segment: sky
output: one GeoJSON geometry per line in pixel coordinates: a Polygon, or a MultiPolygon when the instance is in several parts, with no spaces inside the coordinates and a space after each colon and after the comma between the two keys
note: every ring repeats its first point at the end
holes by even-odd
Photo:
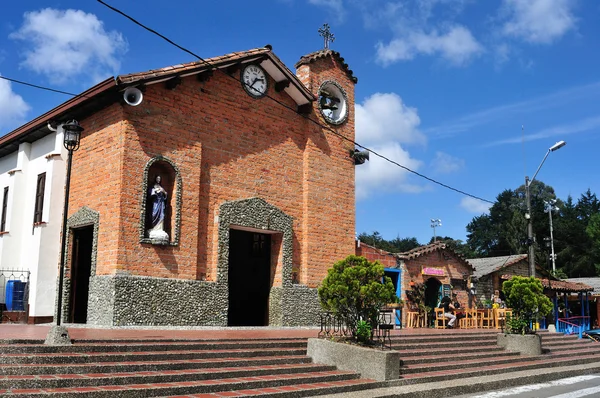
{"type": "MultiPolygon", "coordinates": [[[[563,139],[568,145],[550,154],[536,178],[553,187],[559,199],[578,198],[588,189],[600,194],[600,179],[596,176],[600,131],[600,2],[589,0],[273,0],[231,1],[203,0],[143,1],[144,6],[125,0],[105,0],[202,57],[210,57],[272,44],[274,53],[292,70],[301,56],[324,47],[317,30],[327,22],[336,38],[330,47],[341,54],[358,79],[356,87],[356,142],[373,151],[368,162],[356,168],[356,233],[377,231],[386,239],[413,237],[425,244],[433,237],[431,218],[443,221],[436,234],[466,241],[466,227],[473,217],[486,213],[500,192],[522,186],[526,175],[532,177],[552,145],[563,139]],[[380,154],[405,167],[401,168],[375,155],[380,154]]],[[[109,77],[193,61],[192,57],[137,26],[95,0],[6,1],[0,15],[0,75],[76,94],[109,77]]],[[[67,100],[71,97],[0,80],[0,137],[67,100]]]]}

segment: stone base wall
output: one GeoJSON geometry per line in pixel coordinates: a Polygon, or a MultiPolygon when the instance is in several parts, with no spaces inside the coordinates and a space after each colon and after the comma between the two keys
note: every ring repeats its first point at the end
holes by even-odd
{"type": "MultiPolygon", "coordinates": [[[[189,280],[116,275],[118,276],[96,276],[90,278],[87,324],[109,326],[227,326],[228,290],[227,285],[214,282],[189,280]]],[[[318,326],[320,307],[318,300],[317,290],[300,285],[294,285],[288,288],[275,287],[271,289],[269,326],[318,326]]]]}

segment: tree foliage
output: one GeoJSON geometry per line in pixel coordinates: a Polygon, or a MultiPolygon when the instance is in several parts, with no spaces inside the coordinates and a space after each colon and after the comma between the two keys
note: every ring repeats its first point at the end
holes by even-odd
{"type": "Polygon", "coordinates": [[[371,246],[377,247],[379,249],[394,253],[406,252],[420,246],[420,244],[415,237],[411,238],[403,238],[397,237],[391,240],[385,240],[377,230],[372,233],[368,234],[364,232],[358,235],[359,240],[371,246]]]}
{"type": "Polygon", "coordinates": [[[321,305],[324,310],[340,315],[356,339],[359,321],[365,321],[369,323],[374,331],[377,321],[378,310],[383,306],[398,301],[393,283],[390,278],[384,276],[384,268],[379,262],[370,262],[363,257],[351,255],[343,260],[337,262],[329,270],[318,291],[321,305]]]}
{"type": "MultiPolygon", "coordinates": [[[[597,276],[600,271],[600,240],[594,238],[596,229],[600,233],[600,225],[593,224],[600,213],[600,203],[595,195],[588,189],[575,203],[570,195],[565,201],[556,197],[554,189],[540,181],[534,180],[530,185],[531,201],[531,212],[534,241],[535,262],[551,270],[551,255],[549,241],[550,234],[549,215],[545,210],[545,201],[555,199],[559,212],[552,212],[555,259],[557,275],[576,277],[597,276]]],[[[506,190],[499,194],[489,213],[474,217],[467,227],[467,245],[474,253],[474,257],[491,257],[528,253],[525,186],[523,185],[515,190],[506,190]]]]}
{"type": "Polygon", "coordinates": [[[527,277],[515,276],[503,283],[503,290],[506,300],[507,305],[513,310],[513,318],[518,322],[512,322],[511,325],[519,325],[516,330],[509,330],[515,333],[525,334],[527,326],[530,322],[535,322],[552,311],[552,304],[549,298],[543,294],[543,287],[540,280],[533,277],[527,277]]]}

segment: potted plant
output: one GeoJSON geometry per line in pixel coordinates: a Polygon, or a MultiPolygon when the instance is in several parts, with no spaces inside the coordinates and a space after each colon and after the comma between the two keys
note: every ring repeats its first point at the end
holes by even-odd
{"type": "MultiPolygon", "coordinates": [[[[346,259],[339,261],[329,270],[318,291],[319,298],[323,309],[332,312],[342,318],[346,325],[350,330],[354,339],[358,341],[357,329],[360,321],[368,323],[373,331],[377,326],[377,318],[379,309],[392,303],[398,303],[398,299],[395,293],[395,289],[390,278],[384,276],[384,267],[378,262],[370,262],[364,257],[350,255],[346,259]]],[[[368,343],[364,339],[361,343],[368,343]]]]}
{"type": "Polygon", "coordinates": [[[307,353],[315,362],[337,366],[340,369],[358,372],[362,377],[383,380],[398,379],[401,353],[393,350],[374,350],[373,333],[378,325],[378,315],[380,309],[398,301],[390,278],[384,276],[384,267],[379,262],[370,262],[364,257],[351,255],[334,264],[318,289],[318,293],[322,308],[338,316],[352,333],[349,341],[339,338],[335,341],[311,338],[308,342],[307,353]]]}
{"type": "Polygon", "coordinates": [[[543,294],[543,287],[540,280],[533,277],[514,276],[510,280],[503,282],[503,290],[508,307],[512,310],[512,316],[507,317],[506,322],[505,333],[499,335],[498,340],[498,344],[509,350],[518,351],[525,354],[534,355],[541,355],[541,337],[537,334],[532,326],[542,317],[548,314],[552,309],[552,304],[549,298],[543,294]]]}

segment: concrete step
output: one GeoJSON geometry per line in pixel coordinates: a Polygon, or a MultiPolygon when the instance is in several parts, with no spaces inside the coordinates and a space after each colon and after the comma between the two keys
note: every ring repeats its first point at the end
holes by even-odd
{"type": "Polygon", "coordinates": [[[479,334],[474,333],[470,334],[461,334],[447,335],[443,334],[416,336],[411,335],[399,336],[391,336],[392,344],[429,344],[433,343],[436,344],[440,342],[464,343],[465,339],[475,342],[482,341],[495,342],[497,333],[485,333],[479,334]]]}
{"type": "Polygon", "coordinates": [[[462,352],[448,353],[430,351],[428,355],[421,355],[412,357],[410,356],[401,356],[400,362],[401,366],[408,365],[421,365],[426,366],[432,363],[451,363],[457,360],[471,360],[478,359],[484,361],[490,358],[514,358],[519,357],[520,353],[501,350],[489,351],[467,351],[463,350],[462,352]]]}
{"type": "Polygon", "coordinates": [[[339,392],[339,387],[368,388],[381,385],[382,384],[366,379],[360,380],[355,373],[340,371],[317,372],[290,374],[274,374],[262,376],[229,378],[193,381],[180,381],[176,382],[116,385],[115,384],[89,387],[34,388],[20,389],[20,388],[0,390],[0,395],[5,395],[14,398],[23,398],[46,397],[52,396],[64,398],[78,397],[103,398],[126,397],[149,397],[178,395],[201,394],[232,391],[245,395],[245,391],[252,389],[264,389],[268,392],[275,387],[278,391],[272,391],[282,393],[286,391],[285,387],[290,386],[295,390],[321,388],[321,392],[339,392]]]}
{"type": "Polygon", "coordinates": [[[311,359],[303,355],[287,355],[281,356],[247,357],[243,358],[237,357],[227,357],[162,361],[100,362],[75,364],[71,363],[57,364],[0,364],[0,375],[50,375],[59,373],[76,374],[133,372],[211,368],[226,367],[240,367],[263,366],[286,364],[302,364],[311,363],[311,359]]]}
{"type": "Polygon", "coordinates": [[[0,377],[0,390],[35,388],[39,389],[115,385],[146,384],[159,384],[186,381],[193,381],[234,378],[244,378],[269,375],[279,375],[286,374],[290,375],[302,373],[307,374],[312,373],[337,371],[334,366],[307,364],[280,364],[278,365],[269,365],[238,367],[206,368],[194,369],[128,372],[77,374],[60,373],[51,375],[14,375],[0,377]]]}
{"type": "Polygon", "coordinates": [[[446,347],[442,349],[438,349],[437,346],[432,346],[428,348],[408,349],[398,350],[393,346],[391,348],[401,353],[401,358],[409,357],[428,356],[434,353],[438,353],[441,355],[456,355],[467,352],[471,353],[482,352],[503,352],[503,349],[495,344],[471,346],[464,344],[460,346],[446,347]]]}
{"type": "Polygon", "coordinates": [[[295,355],[306,355],[306,348],[263,348],[261,349],[239,349],[223,350],[219,349],[207,350],[154,351],[146,352],[116,352],[112,353],[98,352],[70,353],[71,352],[52,353],[26,354],[3,354],[0,358],[0,364],[45,364],[60,363],[64,364],[71,363],[117,362],[138,361],[193,359],[228,357],[245,357],[295,355]]]}
{"type": "MultiPolygon", "coordinates": [[[[583,375],[600,373],[600,362],[586,364],[555,367],[531,370],[522,370],[510,371],[502,374],[482,375],[416,384],[398,384],[401,380],[387,382],[387,386],[360,391],[352,392],[352,398],[367,398],[388,397],[411,398],[439,398],[484,392],[517,386],[547,382],[563,378],[583,375]]],[[[321,395],[321,398],[347,398],[344,393],[321,395]]]]}
{"type": "MultiPolygon", "coordinates": [[[[434,343],[428,342],[408,342],[404,341],[400,342],[396,342],[392,341],[392,345],[393,349],[398,350],[409,350],[413,349],[415,350],[422,349],[431,350],[432,346],[437,349],[441,349],[461,347],[464,345],[465,341],[448,341],[444,339],[443,340],[439,340],[434,343]]],[[[493,339],[477,340],[473,341],[469,339],[469,346],[493,346],[497,344],[495,335],[493,339]]]]}
{"type": "Polygon", "coordinates": [[[483,363],[479,367],[473,368],[462,368],[458,367],[453,369],[437,370],[410,373],[401,375],[398,385],[423,383],[449,380],[455,378],[462,378],[498,374],[520,370],[525,370],[540,369],[573,365],[580,365],[586,363],[592,363],[600,361],[600,356],[593,355],[585,356],[581,356],[571,359],[565,359],[564,356],[557,356],[551,357],[542,355],[535,357],[521,357],[517,360],[511,362],[495,364],[483,363]]]}
{"type": "Polygon", "coordinates": [[[151,351],[211,350],[217,347],[220,349],[248,349],[271,348],[302,348],[306,349],[307,343],[307,339],[295,339],[293,340],[285,340],[275,341],[271,340],[257,341],[201,341],[139,342],[111,342],[110,344],[102,343],[83,343],[79,342],[70,346],[50,346],[42,344],[0,344],[0,354],[23,353],[61,353],[70,352],[74,353],[89,352],[113,352],[126,351],[130,352],[151,351]]]}
{"type": "MultiPolygon", "coordinates": [[[[400,369],[400,375],[401,379],[405,375],[413,373],[436,372],[459,368],[466,370],[474,368],[480,368],[487,365],[510,364],[519,363],[516,361],[523,361],[526,357],[518,355],[518,353],[513,353],[517,355],[497,356],[488,356],[469,359],[465,359],[461,357],[457,357],[454,361],[438,362],[433,361],[426,363],[403,364],[400,369]]],[[[543,356],[538,356],[536,357],[529,357],[526,359],[532,361],[539,360],[543,360],[543,356]]]]}

